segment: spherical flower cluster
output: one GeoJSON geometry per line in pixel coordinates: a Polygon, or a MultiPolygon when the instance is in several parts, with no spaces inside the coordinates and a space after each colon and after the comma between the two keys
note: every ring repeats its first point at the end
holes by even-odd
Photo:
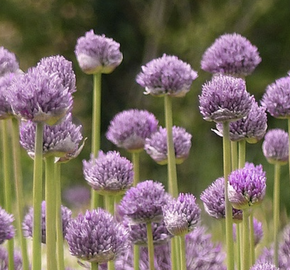
{"type": "Polygon", "coordinates": [[[276,164],[285,164],[288,162],[289,152],[289,148],[288,133],[281,129],[272,129],[267,132],[264,139],[262,146],[263,153],[269,163],[276,164]]]}
{"type": "MultiPolygon", "coordinates": [[[[0,246],[0,269],[3,270],[9,270],[9,256],[8,252],[4,247],[0,246]]],[[[13,254],[14,252],[14,266],[13,270],[22,270],[22,261],[21,252],[17,251],[19,250],[14,249],[13,254]]]]}
{"type": "Polygon", "coordinates": [[[130,109],[121,112],[115,115],[111,121],[106,134],[107,139],[119,147],[124,148],[129,151],[141,151],[144,149],[145,139],[149,137],[153,133],[157,130],[158,121],[153,114],[145,110],[130,109]]]}
{"type": "Polygon", "coordinates": [[[15,54],[9,51],[3,47],[1,45],[0,50],[0,77],[6,74],[7,73],[15,73],[19,72],[19,64],[16,58],[15,54]]]}
{"type": "MultiPolygon", "coordinates": [[[[145,144],[144,149],[151,157],[154,160],[159,164],[164,165],[162,164],[167,164],[167,129],[165,128],[159,127],[159,130],[151,135],[152,136],[145,140],[145,144]]],[[[172,132],[173,140],[175,155],[175,160],[177,164],[181,164],[188,156],[190,151],[191,145],[191,141],[192,135],[187,132],[184,128],[180,127],[172,126],[172,132]]]]}
{"type": "Polygon", "coordinates": [[[125,250],[128,246],[128,234],[124,226],[120,223],[116,222],[111,214],[100,208],[90,211],[86,211],[85,215],[81,214],[75,219],[74,219],[69,223],[67,233],[65,237],[68,243],[70,253],[77,258],[91,262],[102,263],[113,260],[125,250]]]}
{"type": "Polygon", "coordinates": [[[260,262],[257,263],[250,268],[250,270],[278,270],[281,268],[278,268],[274,265],[270,263],[258,263],[260,262]]]}
{"type": "Polygon", "coordinates": [[[89,30],[91,31],[86,32],[85,36],[80,37],[77,41],[75,49],[75,54],[80,67],[83,71],[88,74],[103,73],[107,74],[112,72],[117,66],[119,66],[123,59],[123,55],[120,51],[120,44],[110,38],[108,38],[103,35],[96,35],[93,30],[89,30]]]}
{"type": "Polygon", "coordinates": [[[190,66],[190,65],[180,60],[175,56],[171,56],[164,54],[161,58],[154,59],[142,67],[142,71],[138,74],[136,80],[138,84],[145,88],[145,94],[150,94],[154,96],[162,96],[167,95],[177,97],[181,97],[185,95],[190,89],[192,82],[198,77],[197,73],[190,66]]]}
{"type": "Polygon", "coordinates": [[[265,195],[266,189],[266,176],[263,170],[262,165],[255,166],[254,164],[250,163],[246,163],[244,168],[233,171],[229,176],[228,187],[228,198],[231,203],[235,208],[240,209],[246,209],[252,206],[260,204],[263,199],[265,195]]]}
{"type": "Polygon", "coordinates": [[[253,98],[246,90],[245,80],[229,76],[221,75],[217,75],[212,78],[212,80],[204,84],[202,88],[202,92],[199,97],[200,111],[204,119],[208,121],[222,122],[227,121],[235,121],[244,117],[248,114],[252,106],[253,98]]]}
{"type": "Polygon", "coordinates": [[[196,203],[196,198],[191,194],[185,194],[181,193],[176,199],[173,198],[166,203],[163,207],[163,212],[165,225],[169,232],[174,235],[184,235],[193,230],[195,226],[199,220],[201,211],[199,207],[196,203]]]}
{"type": "Polygon", "coordinates": [[[290,76],[280,78],[273,83],[269,85],[268,85],[262,98],[261,103],[266,109],[269,113],[272,116],[276,118],[286,118],[290,117],[290,105],[289,107],[290,101],[290,76]]]}
{"type": "Polygon", "coordinates": [[[123,194],[126,190],[132,186],[133,182],[133,165],[126,157],[121,157],[119,152],[113,151],[109,151],[106,155],[100,150],[98,158],[91,157],[90,161],[83,161],[83,171],[85,179],[94,190],[103,195],[110,194],[116,195],[123,194]]]}
{"type": "Polygon", "coordinates": [[[14,217],[10,214],[8,214],[5,210],[0,207],[0,244],[1,244],[6,240],[8,240],[14,237],[15,234],[15,230],[13,225],[14,217]]]}
{"type": "Polygon", "coordinates": [[[245,76],[250,75],[261,61],[257,47],[251,44],[249,40],[237,33],[231,34],[225,34],[216,39],[214,43],[206,50],[202,58],[201,63],[201,68],[206,71],[215,74],[227,74],[235,76],[245,76]]]}

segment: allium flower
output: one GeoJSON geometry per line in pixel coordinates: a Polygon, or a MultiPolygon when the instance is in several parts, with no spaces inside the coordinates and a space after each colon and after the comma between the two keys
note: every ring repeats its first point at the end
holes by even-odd
{"type": "Polygon", "coordinates": [[[278,268],[274,265],[270,263],[257,263],[251,267],[250,270],[278,270],[281,268],[278,268]]]}
{"type": "Polygon", "coordinates": [[[165,204],[168,198],[168,194],[165,192],[164,187],[161,183],[150,180],[146,180],[137,184],[136,187],[131,187],[125,194],[118,207],[118,211],[122,216],[126,216],[129,220],[131,224],[135,224],[151,222],[160,222],[163,218],[162,208],[165,204]]]}
{"type": "Polygon", "coordinates": [[[19,71],[19,64],[16,58],[15,54],[9,51],[3,47],[1,45],[0,50],[0,76],[2,76],[7,73],[14,73],[19,71]]]}
{"type": "Polygon", "coordinates": [[[193,230],[200,218],[201,211],[199,207],[196,203],[195,197],[191,194],[186,194],[180,193],[178,198],[169,200],[163,207],[164,222],[169,232],[174,235],[184,235],[193,230]]]}
{"type": "Polygon", "coordinates": [[[200,111],[204,119],[208,121],[222,122],[227,121],[235,121],[244,117],[248,114],[252,106],[253,98],[246,90],[245,80],[229,76],[221,75],[217,75],[212,78],[212,80],[204,84],[202,88],[202,92],[199,97],[200,111]]]}
{"type": "MultiPolygon", "coordinates": [[[[225,218],[225,186],[224,179],[225,178],[221,177],[217,179],[210,185],[210,186],[201,193],[200,198],[204,205],[205,211],[212,217],[219,219],[225,218]]],[[[243,220],[242,219],[242,211],[234,208],[232,209],[233,219],[237,221],[243,220]]]]}
{"type": "Polygon", "coordinates": [[[101,263],[116,259],[117,256],[128,247],[128,234],[124,226],[120,223],[116,222],[111,214],[100,208],[90,211],[86,211],[85,215],[80,214],[76,219],[72,220],[69,224],[66,237],[71,255],[75,256],[80,259],[92,262],[101,263]]]}
{"type": "Polygon", "coordinates": [[[162,57],[152,60],[144,66],[142,66],[142,70],[137,76],[136,80],[138,84],[145,88],[145,94],[150,94],[156,96],[160,96],[167,95],[177,97],[181,97],[185,95],[190,89],[193,80],[197,79],[197,72],[193,70],[190,65],[180,60],[175,56],[169,56],[165,54],[162,57]]]}
{"type": "MultiPolygon", "coordinates": [[[[26,237],[33,237],[33,208],[31,207],[28,212],[25,216],[23,220],[22,226],[24,235],[26,237]]],[[[63,206],[61,206],[62,225],[63,233],[64,237],[68,231],[67,227],[71,219],[71,216],[72,212],[67,207],[63,206]]],[[[42,214],[41,219],[42,237],[41,239],[42,243],[46,243],[46,205],[45,201],[43,201],[41,207],[42,208],[41,212],[42,214]]]]}
{"type": "Polygon", "coordinates": [[[102,73],[110,73],[118,66],[119,66],[123,59],[123,55],[120,51],[120,44],[110,38],[108,38],[103,35],[96,35],[93,30],[89,30],[91,31],[86,32],[85,36],[79,38],[76,45],[75,50],[75,54],[81,69],[87,74],[102,73]]]}
{"type": "Polygon", "coordinates": [[[288,133],[281,129],[272,129],[267,132],[264,139],[262,146],[263,153],[269,163],[275,164],[276,163],[285,164],[288,162],[289,152],[289,148],[288,133]]]}
{"type": "Polygon", "coordinates": [[[28,70],[28,72],[18,78],[10,87],[10,95],[7,97],[15,114],[21,118],[35,122],[42,122],[50,125],[54,125],[61,120],[72,107],[73,100],[72,95],[68,88],[63,85],[63,82],[58,73],[50,73],[41,68],[35,68],[35,67],[28,70]]]}
{"type": "Polygon", "coordinates": [[[201,68],[206,71],[215,74],[227,74],[235,76],[245,76],[250,75],[261,61],[257,47],[251,44],[249,40],[237,33],[231,34],[225,34],[216,39],[214,43],[206,50],[202,58],[201,63],[201,68]]]}
{"type": "Polygon", "coordinates": [[[228,198],[231,203],[235,208],[240,209],[245,209],[252,206],[260,204],[263,199],[265,195],[266,189],[266,176],[263,170],[262,165],[255,166],[254,164],[250,163],[246,163],[244,168],[233,171],[229,176],[228,187],[228,198]]]}
{"type": "MultiPolygon", "coordinates": [[[[72,116],[70,112],[61,123],[53,126],[44,126],[43,147],[43,156],[55,156],[57,162],[66,162],[78,156],[82,149],[85,143],[80,144],[83,138],[81,133],[82,125],[75,125],[72,121],[72,116]]],[[[27,152],[30,157],[34,158],[35,152],[35,139],[36,125],[31,121],[22,121],[20,128],[20,143],[27,152]]]]}
{"type": "Polygon", "coordinates": [[[266,108],[270,115],[276,118],[286,118],[290,117],[290,105],[289,107],[290,101],[290,76],[280,78],[273,83],[267,86],[264,94],[262,98],[261,103],[266,108]]]}
{"type": "Polygon", "coordinates": [[[126,190],[132,186],[133,182],[133,165],[126,157],[121,157],[119,152],[114,151],[110,151],[105,154],[101,150],[97,158],[92,157],[89,161],[83,160],[83,171],[85,179],[94,190],[103,195],[110,194],[116,195],[123,194],[126,190]]]}
{"type": "MultiPolygon", "coordinates": [[[[152,136],[145,140],[145,145],[144,149],[151,157],[154,160],[159,164],[164,165],[162,164],[167,164],[167,129],[165,128],[159,127],[159,130],[151,135],[152,136]]],[[[172,126],[172,132],[175,154],[175,160],[177,164],[181,164],[188,156],[190,151],[191,145],[191,141],[192,135],[187,132],[184,128],[180,127],[172,126]]]]}
{"type": "MultiPolygon", "coordinates": [[[[236,141],[245,140],[249,143],[255,143],[263,138],[266,132],[267,128],[267,115],[265,111],[265,107],[259,107],[257,102],[253,101],[252,105],[248,115],[237,121],[230,123],[230,141],[236,141]]],[[[223,127],[222,123],[217,123],[216,125],[217,129],[213,131],[223,137],[223,127]]]]}
{"type": "Polygon", "coordinates": [[[10,214],[8,214],[5,210],[0,207],[0,244],[1,244],[6,240],[8,240],[14,237],[15,233],[15,231],[14,227],[12,223],[14,221],[14,217],[10,214]]]}
{"type": "MultiPolygon", "coordinates": [[[[8,252],[5,248],[0,246],[0,270],[9,270],[8,266],[9,264],[9,257],[8,252]]],[[[14,249],[14,266],[13,270],[22,270],[22,262],[21,253],[17,250],[14,249]]]]}
{"type": "Polygon", "coordinates": [[[106,134],[107,139],[119,147],[124,148],[129,151],[140,151],[144,149],[145,139],[149,137],[153,133],[157,130],[158,121],[153,114],[145,110],[130,109],[130,110],[123,111],[115,115],[111,121],[106,134]]]}
{"type": "Polygon", "coordinates": [[[74,207],[76,207],[87,206],[90,201],[90,197],[91,193],[89,188],[86,186],[77,185],[73,186],[70,186],[64,190],[63,195],[65,201],[70,205],[74,207]]]}

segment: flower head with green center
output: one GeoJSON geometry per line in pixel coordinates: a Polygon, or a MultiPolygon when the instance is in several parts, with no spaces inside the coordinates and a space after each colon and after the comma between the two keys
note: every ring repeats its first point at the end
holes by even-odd
{"type": "Polygon", "coordinates": [[[93,30],[89,30],[91,31],[86,32],[85,36],[80,37],[77,41],[75,49],[75,54],[80,67],[83,71],[88,74],[103,73],[110,73],[118,66],[119,66],[123,59],[123,55],[120,51],[120,44],[110,38],[108,38],[103,35],[96,35],[93,30]]]}
{"type": "Polygon", "coordinates": [[[207,49],[203,55],[201,63],[201,68],[206,71],[215,74],[226,74],[236,76],[245,76],[250,75],[261,61],[257,47],[251,44],[249,40],[237,33],[231,34],[225,34],[216,39],[214,43],[207,49]]]}
{"type": "Polygon", "coordinates": [[[136,80],[138,84],[145,88],[145,94],[150,94],[156,96],[162,96],[167,95],[177,97],[181,97],[185,95],[190,89],[192,82],[198,77],[197,72],[192,69],[189,64],[182,61],[175,56],[171,56],[164,54],[161,58],[154,59],[142,67],[142,71],[138,74],[136,80]]]}
{"type": "Polygon", "coordinates": [[[7,73],[15,73],[19,72],[19,64],[16,58],[15,54],[9,51],[3,47],[1,45],[0,50],[0,77],[6,74],[7,73]]]}
{"type": "Polygon", "coordinates": [[[10,214],[8,214],[5,210],[0,207],[0,244],[1,244],[6,240],[8,240],[14,237],[15,234],[15,230],[13,225],[14,217],[10,214]]]}

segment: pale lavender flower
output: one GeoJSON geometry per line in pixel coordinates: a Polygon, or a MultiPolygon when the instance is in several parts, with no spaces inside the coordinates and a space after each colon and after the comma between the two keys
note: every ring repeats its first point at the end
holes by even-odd
{"type": "MultiPolygon", "coordinates": [[[[203,203],[205,210],[210,216],[215,218],[217,219],[221,219],[225,218],[225,186],[224,179],[225,178],[221,177],[217,179],[216,179],[210,186],[201,193],[200,198],[203,203]]],[[[232,208],[232,210],[233,220],[237,221],[241,221],[242,219],[242,211],[238,209],[232,208]]]]}
{"type": "Polygon", "coordinates": [[[228,198],[231,203],[235,208],[240,209],[245,209],[250,207],[255,206],[261,203],[265,195],[266,189],[266,176],[263,170],[262,165],[255,166],[254,164],[250,163],[246,163],[244,168],[238,169],[234,171],[229,175],[228,188],[228,198]]]}
{"type": "Polygon", "coordinates": [[[262,98],[261,103],[266,109],[269,113],[272,116],[276,118],[286,118],[290,117],[290,76],[286,76],[276,80],[275,82],[267,86],[264,94],[262,98]]]}
{"type": "Polygon", "coordinates": [[[77,258],[91,262],[101,263],[116,259],[124,250],[128,248],[128,234],[125,228],[122,224],[115,221],[112,215],[106,211],[100,208],[90,211],[86,211],[85,215],[81,214],[70,222],[67,230],[66,239],[68,243],[70,253],[77,258]]]}
{"type": "MultiPolygon", "coordinates": [[[[167,164],[167,129],[165,128],[159,127],[158,131],[154,133],[150,137],[145,140],[145,144],[144,148],[146,152],[150,155],[153,160],[162,165],[167,164]]],[[[172,132],[173,140],[175,155],[175,160],[177,164],[181,164],[188,156],[190,151],[191,145],[191,141],[192,135],[187,132],[184,128],[180,127],[172,126],[172,132]]]]}
{"type": "Polygon", "coordinates": [[[164,54],[162,57],[152,60],[142,67],[142,71],[138,74],[136,80],[138,84],[145,88],[145,94],[150,94],[154,96],[162,96],[167,95],[177,97],[181,97],[185,95],[190,89],[192,82],[198,77],[197,72],[192,69],[190,65],[182,61],[175,56],[171,56],[164,54]]]}
{"type": "Polygon", "coordinates": [[[105,154],[101,150],[97,158],[91,156],[91,160],[87,161],[83,160],[83,172],[85,179],[92,188],[99,193],[103,195],[113,194],[114,195],[119,195],[124,193],[128,189],[132,186],[134,173],[133,172],[133,165],[127,158],[120,156],[120,153],[115,151],[110,151],[105,154]]]}
{"type": "Polygon", "coordinates": [[[163,218],[162,208],[165,204],[167,202],[168,196],[164,189],[164,187],[161,183],[150,180],[146,180],[137,184],[136,187],[132,187],[128,190],[126,192],[123,198],[118,206],[118,211],[122,216],[126,216],[129,220],[131,224],[135,224],[151,222],[160,222],[163,218]]]}
{"type": "Polygon", "coordinates": [[[5,241],[10,239],[14,237],[15,233],[15,229],[12,223],[13,223],[14,219],[13,215],[10,214],[0,207],[0,244],[4,243],[5,241]]]}
{"type": "Polygon", "coordinates": [[[274,265],[270,263],[258,263],[260,262],[257,263],[250,268],[250,270],[278,270],[281,268],[278,268],[274,265]]]}
{"type": "Polygon", "coordinates": [[[16,58],[15,54],[9,51],[3,47],[1,45],[0,50],[0,76],[2,76],[7,73],[12,73],[19,72],[19,64],[16,58]]]}
{"type": "Polygon", "coordinates": [[[269,163],[275,164],[277,163],[281,164],[285,164],[288,162],[289,152],[289,148],[288,133],[281,129],[276,128],[278,129],[273,129],[268,131],[265,136],[262,146],[263,153],[269,163]]]}
{"type": "Polygon", "coordinates": [[[252,104],[254,98],[246,91],[246,86],[244,80],[240,78],[236,78],[229,76],[221,75],[217,75],[212,78],[212,80],[206,83],[202,87],[202,92],[199,96],[199,104],[200,111],[203,116],[204,120],[211,121],[220,122],[229,121],[229,122],[238,120],[246,116],[249,112],[251,108],[252,104]]]}
{"type": "Polygon", "coordinates": [[[249,40],[237,33],[231,34],[225,34],[216,39],[214,43],[206,50],[202,57],[201,64],[201,68],[206,71],[215,74],[227,74],[235,76],[245,76],[250,75],[261,61],[257,47],[251,44],[249,40]]]}
{"type": "Polygon", "coordinates": [[[110,73],[118,66],[119,66],[123,59],[123,55],[120,51],[120,44],[110,38],[105,37],[105,35],[96,35],[93,30],[89,30],[91,31],[86,32],[85,36],[80,37],[77,41],[75,49],[75,54],[80,67],[83,71],[88,74],[101,73],[110,73]]]}
{"type": "Polygon", "coordinates": [[[149,137],[153,133],[157,130],[158,121],[153,114],[145,110],[130,109],[121,112],[115,115],[111,121],[106,134],[107,139],[119,147],[124,148],[129,151],[140,151],[144,149],[145,139],[149,137]]]}
{"type": "MultiPolygon", "coordinates": [[[[32,207],[30,207],[29,210],[25,216],[23,220],[22,225],[23,233],[25,237],[33,237],[33,214],[34,212],[32,207]]],[[[64,206],[61,206],[61,209],[62,227],[64,237],[67,233],[68,231],[68,225],[71,219],[72,214],[71,210],[64,206]]],[[[45,244],[46,242],[46,205],[45,201],[42,201],[41,208],[41,242],[45,244]]]]}
{"type": "MultiPolygon", "coordinates": [[[[8,252],[4,247],[0,246],[0,270],[9,270],[8,266],[9,264],[9,257],[8,252]]],[[[14,249],[14,266],[13,270],[22,270],[22,259],[21,254],[18,250],[14,249]]]]}
{"type": "MultiPolygon", "coordinates": [[[[44,126],[43,145],[43,157],[51,156],[55,156],[55,162],[66,162],[78,156],[84,146],[84,142],[81,144],[83,137],[81,133],[82,125],[77,125],[72,122],[72,116],[69,112],[65,117],[63,121],[59,124],[52,126],[44,126]]],[[[27,152],[30,157],[34,158],[35,152],[35,138],[36,126],[34,122],[30,121],[22,121],[20,125],[20,143],[27,152]]]]}
{"type": "MultiPolygon", "coordinates": [[[[267,115],[265,111],[265,107],[259,106],[257,102],[253,101],[251,108],[248,115],[234,122],[230,122],[229,128],[230,128],[229,132],[230,140],[235,141],[245,140],[249,143],[255,143],[262,139],[266,133],[267,127],[267,115]]],[[[222,123],[216,123],[217,130],[212,130],[220,136],[223,136],[223,127],[222,123]]]]}
{"type": "Polygon", "coordinates": [[[186,194],[180,193],[176,199],[173,198],[166,203],[163,207],[164,220],[166,227],[171,234],[176,235],[184,235],[192,231],[195,227],[200,218],[201,211],[199,207],[196,202],[196,198],[191,194],[186,194]]]}

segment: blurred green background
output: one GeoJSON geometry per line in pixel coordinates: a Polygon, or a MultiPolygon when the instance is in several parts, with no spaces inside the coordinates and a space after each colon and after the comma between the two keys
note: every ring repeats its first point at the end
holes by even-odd
{"type": "MultiPolygon", "coordinates": [[[[77,38],[93,28],[96,34],[104,34],[120,43],[124,58],[122,64],[111,74],[102,76],[102,150],[120,150],[122,155],[130,157],[124,150],[118,149],[105,139],[105,134],[108,124],[115,114],[123,110],[133,108],[145,109],[155,114],[162,126],[164,125],[163,99],[144,95],[143,90],[135,81],[136,76],[140,70],[141,66],[156,57],[160,57],[163,53],[175,55],[192,66],[200,76],[193,82],[191,90],[184,98],[175,98],[173,106],[174,125],[182,126],[193,135],[191,154],[185,162],[177,167],[180,191],[194,193],[197,197],[213,181],[222,175],[222,139],[213,133],[214,124],[203,120],[198,107],[198,98],[202,84],[212,76],[200,69],[200,61],[204,52],[221,34],[237,32],[249,39],[258,48],[262,61],[251,76],[247,78],[247,89],[259,100],[263,94],[267,85],[286,75],[290,67],[290,37],[289,33],[290,11],[288,0],[221,0],[217,1],[205,0],[108,0],[104,1],[82,0],[1,0],[0,13],[0,44],[17,55],[21,67],[24,71],[33,66],[43,57],[59,54],[72,61],[77,79],[77,89],[73,112],[75,120],[83,124],[83,135],[88,138],[84,149],[78,158],[62,166],[64,187],[76,184],[86,185],[82,172],[82,159],[89,159],[90,152],[92,91],[92,77],[84,74],[78,66],[74,53],[77,38]]],[[[141,156],[141,180],[150,179],[166,183],[166,166],[157,166],[144,151],[141,156]]],[[[256,164],[262,164],[267,172],[268,182],[267,196],[272,197],[273,167],[268,164],[261,151],[262,140],[256,144],[247,146],[247,160],[256,164]]],[[[282,166],[282,203],[290,210],[288,166],[282,166]]],[[[280,127],[286,130],[287,126],[286,120],[276,120],[269,116],[268,128],[280,127]]],[[[32,183],[32,169],[25,171],[25,185],[28,189],[32,183]]],[[[23,152],[24,164],[33,164],[23,152]]]]}

